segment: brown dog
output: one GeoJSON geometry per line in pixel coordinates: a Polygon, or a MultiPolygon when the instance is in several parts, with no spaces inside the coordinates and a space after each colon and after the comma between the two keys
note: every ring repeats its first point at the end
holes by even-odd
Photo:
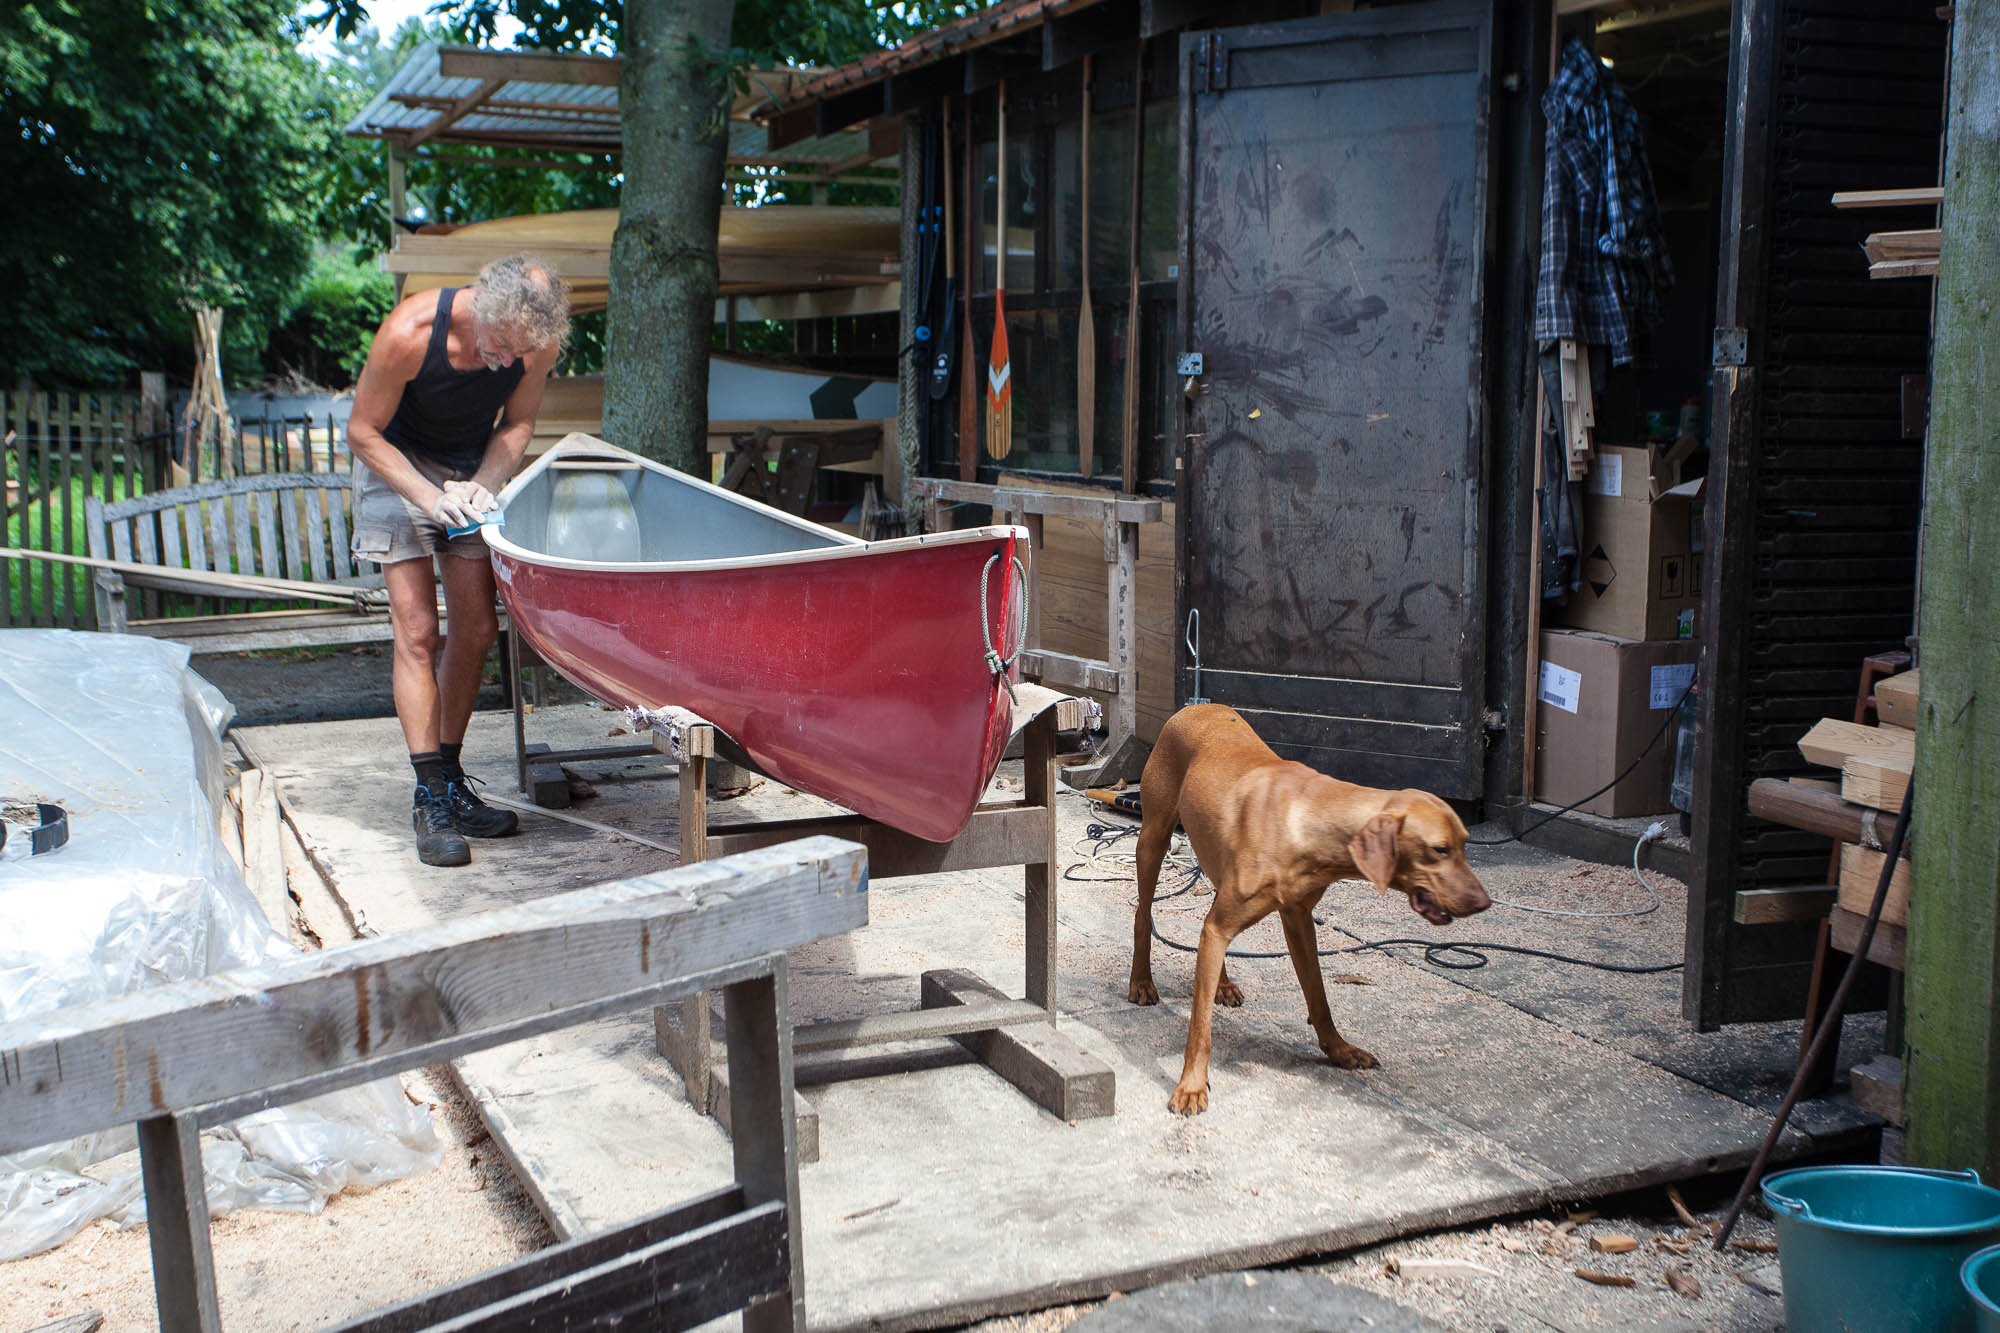
{"type": "Polygon", "coordinates": [[[1420,790],[1387,791],[1346,783],[1277,756],[1233,709],[1213,704],[1185,707],[1168,720],[1142,774],[1143,822],[1137,849],[1138,894],[1129,999],[1143,1006],[1159,1002],[1151,971],[1152,904],[1163,859],[1178,819],[1214,889],[1214,901],[1201,932],[1183,1074],[1167,1106],[1188,1116],[1206,1110],[1213,1005],[1240,1006],[1243,993],[1226,978],[1225,955],[1232,940],[1251,925],[1277,910],[1318,1045],[1333,1063],[1348,1070],[1376,1067],[1376,1056],[1343,1040],[1333,1024],[1323,986],[1312,912],[1330,881],[1362,873],[1381,890],[1406,892],[1413,911],[1439,927],[1487,908],[1491,900],[1464,860],[1465,826],[1445,802],[1420,790]]]}

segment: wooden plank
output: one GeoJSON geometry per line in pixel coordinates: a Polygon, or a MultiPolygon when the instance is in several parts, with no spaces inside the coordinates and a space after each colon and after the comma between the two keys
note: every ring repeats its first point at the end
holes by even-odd
{"type": "Polygon", "coordinates": [[[1023,1023],[1046,1023],[1047,1015],[1040,1005],[1004,998],[944,1009],[931,1008],[851,1019],[828,1021],[799,1026],[792,1033],[794,1055],[842,1052],[893,1042],[937,1039],[1023,1023]]]}
{"type": "Polygon", "coordinates": [[[216,597],[232,596],[272,599],[304,599],[357,605],[386,604],[386,596],[377,589],[350,585],[324,584],[198,569],[178,569],[133,562],[32,551],[16,548],[0,548],[15,556],[74,566],[114,569],[130,583],[216,597]]]}
{"type": "Polygon", "coordinates": [[[274,492],[261,491],[248,498],[255,527],[255,543],[258,563],[255,572],[269,577],[285,577],[286,567],[279,556],[280,526],[274,492]]]}
{"type": "Polygon", "coordinates": [[[1740,890],[1736,895],[1735,919],[1739,924],[1752,925],[1823,919],[1835,901],[1838,890],[1832,886],[1815,885],[1775,889],[1740,890]]]}
{"type": "MultiPolygon", "coordinates": [[[[1751,816],[1875,849],[1885,848],[1893,828],[1893,818],[1881,818],[1878,811],[1846,801],[1837,796],[1774,779],[1758,779],[1750,786],[1747,807],[1751,816]]],[[[1915,846],[1916,829],[1906,835],[1906,846],[1915,846]]]]}
{"type": "Polygon", "coordinates": [[[283,555],[283,567],[269,572],[304,581],[308,577],[305,564],[301,530],[304,520],[304,496],[310,492],[292,492],[279,497],[276,505],[283,555]]]}
{"type": "MultiPolygon", "coordinates": [[[[1115,1074],[1108,1066],[1058,1032],[1051,1022],[989,1029],[956,1039],[989,1067],[1054,1116],[1069,1122],[1111,1116],[1115,1111],[1115,1074]]],[[[1006,998],[993,986],[969,972],[945,969],[924,972],[921,979],[922,1004],[928,1009],[995,1003],[1006,998]]]]}
{"type": "Polygon", "coordinates": [[[1902,1126],[1904,1122],[1902,1102],[1902,1062],[1898,1057],[1885,1053],[1880,1053],[1864,1064],[1855,1066],[1851,1072],[1850,1094],[1856,1106],[1883,1119],[1892,1125],[1902,1126]]]}
{"type": "Polygon", "coordinates": [[[243,825],[243,866],[246,883],[270,925],[281,934],[289,936],[292,914],[281,840],[281,824],[275,778],[261,769],[246,769],[239,779],[243,825]]]}
{"type": "Polygon", "coordinates": [[[1164,519],[1163,501],[1107,494],[966,482],[937,478],[919,478],[915,484],[919,492],[929,498],[986,505],[994,509],[1099,522],[1107,518],[1130,523],[1158,523],[1164,519]]]}
{"type": "Polygon", "coordinates": [[[1936,228],[1878,232],[1868,235],[1863,244],[1864,252],[1873,263],[1913,262],[1938,259],[1941,243],[1941,230],[1936,228]]]}
{"type": "Polygon", "coordinates": [[[774,847],[803,836],[831,836],[862,844],[868,850],[870,879],[876,881],[909,876],[1018,865],[1048,855],[1042,836],[1042,811],[1011,804],[977,809],[960,835],[949,843],[934,843],[853,815],[761,823],[740,833],[726,826],[707,830],[709,855],[730,855],[757,848],[774,847]]]}
{"type": "Polygon", "coordinates": [[[0,1085],[0,1154],[130,1122],[137,1113],[199,1106],[219,1120],[642,1005],[647,995],[678,996],[733,968],[763,964],[772,952],[858,927],[867,917],[865,855],[852,845],[819,839],[601,886],[409,932],[0,1024],[0,1050],[9,1075],[0,1085]]]}
{"type": "Polygon", "coordinates": [[[104,1315],[97,1311],[89,1311],[40,1325],[27,1331],[27,1333],[96,1333],[103,1323],[104,1315]]]}
{"type": "Polygon", "coordinates": [[[336,581],[347,581],[356,577],[356,565],[352,558],[347,519],[348,506],[351,502],[352,490],[344,488],[327,493],[328,544],[336,581]]]}
{"type": "Polygon", "coordinates": [[[1925,206],[1935,207],[1942,203],[1943,195],[1942,186],[1846,191],[1834,192],[1831,197],[1833,206],[1838,209],[1882,207],[1925,206]]]}
{"type": "Polygon", "coordinates": [[[728,986],[724,998],[733,1170],[749,1201],[775,1203],[783,1208],[788,1260],[787,1282],[769,1299],[750,1304],[742,1316],[745,1333],[805,1333],[804,1287],[788,973],[784,957],[778,956],[770,973],[728,986]]]}
{"type": "MultiPolygon", "coordinates": [[[[1879,923],[1868,954],[1869,960],[1898,971],[1904,971],[1906,964],[1906,939],[1904,927],[1879,923]]],[[[1837,904],[1830,909],[1831,945],[1842,952],[1852,954],[1858,945],[1862,927],[1865,922],[1865,913],[1856,913],[1837,904]]]]}
{"type": "Polygon", "coordinates": [[[1800,753],[1808,762],[1839,770],[1850,755],[1862,755],[1894,762],[1906,758],[1914,762],[1914,740],[1909,733],[1880,729],[1834,718],[1826,718],[1815,724],[1797,746],[1800,753]]]}
{"type": "Polygon", "coordinates": [[[1118,674],[1107,661],[1087,658],[1040,648],[1024,649],[1021,655],[1021,670],[1024,677],[1030,677],[1053,688],[1090,690],[1115,695],[1119,693],[1121,682],[1118,674]]]}
{"type": "Polygon", "coordinates": [[[1871,279],[1885,279],[1919,277],[1935,277],[1939,270],[1937,258],[1918,258],[1920,259],[1887,260],[1871,263],[1869,273],[1871,279]]]}
{"type": "Polygon", "coordinates": [[[229,497],[227,502],[230,508],[234,541],[233,552],[236,572],[240,574],[255,574],[258,568],[256,551],[252,535],[251,514],[251,495],[244,493],[229,497]]]}
{"type": "Polygon", "coordinates": [[[186,1113],[143,1117],[136,1124],[157,1306],[162,1328],[173,1333],[220,1333],[221,1326],[210,1242],[209,1217],[196,1117],[186,1113]]]}
{"type": "MultiPolygon", "coordinates": [[[[1842,908],[1864,917],[1872,902],[1886,858],[1885,853],[1854,846],[1842,846],[1841,851],[1841,868],[1838,901],[1842,908]]],[[[1899,860],[1891,879],[1881,916],[1882,922],[1900,926],[1908,924],[1912,864],[1907,860],[1899,860]]]]}
{"type": "Polygon", "coordinates": [[[206,566],[217,572],[229,572],[232,568],[226,510],[228,495],[221,495],[200,503],[189,514],[190,523],[200,523],[206,530],[206,566]]]}
{"type": "MultiPolygon", "coordinates": [[[[77,480],[74,464],[79,451],[84,445],[84,420],[80,395],[73,393],[56,397],[61,409],[61,421],[56,446],[60,451],[60,472],[59,493],[62,516],[60,552],[73,552],[76,548],[75,484],[77,480]]],[[[59,570],[62,593],[63,616],[60,623],[66,627],[81,628],[84,622],[79,598],[77,571],[73,566],[59,570]]]]}
{"type": "Polygon", "coordinates": [[[505,1266],[482,1273],[340,1325],[333,1333],[414,1333],[556,1279],[741,1212],[746,1207],[740,1187],[734,1184],[689,1200],[622,1227],[558,1243],[505,1266]]]}
{"type": "MultiPolygon", "coordinates": [[[[316,581],[326,581],[330,576],[328,565],[326,515],[321,489],[311,488],[304,491],[305,530],[303,537],[311,578],[316,581]]],[[[296,577],[305,577],[304,572],[297,572],[296,577]]]]}
{"type": "Polygon", "coordinates": [[[1920,676],[1918,670],[1911,670],[1877,682],[1873,690],[1878,720],[1882,723],[1914,730],[1917,724],[1920,676]]]}
{"type": "Polygon", "coordinates": [[[1856,804],[1892,813],[1899,812],[1907,796],[1912,770],[1911,763],[1901,759],[1883,759],[1855,754],[1843,763],[1840,791],[1843,798],[1856,804]]]}
{"type": "MultiPolygon", "coordinates": [[[[37,500],[40,510],[41,548],[46,551],[55,551],[52,529],[52,462],[54,430],[48,393],[38,392],[33,395],[35,424],[38,436],[32,447],[39,453],[39,494],[37,500]]],[[[36,623],[42,626],[54,626],[54,579],[47,576],[48,571],[41,571],[42,608],[36,623]]]]}
{"type": "MultiPolygon", "coordinates": [[[[617,1327],[629,1319],[635,1327],[666,1332],[696,1327],[784,1286],[787,1279],[787,1216],[781,1204],[763,1203],[643,1245],[630,1240],[629,1228],[571,1243],[579,1246],[617,1237],[621,1245],[600,1247],[586,1267],[573,1257],[538,1284],[455,1310],[444,1318],[425,1322],[401,1309],[342,1325],[339,1333],[409,1333],[437,1326],[457,1333],[617,1327]]],[[[517,1265],[460,1285],[460,1301],[477,1299],[482,1283],[508,1281],[517,1265]]]]}

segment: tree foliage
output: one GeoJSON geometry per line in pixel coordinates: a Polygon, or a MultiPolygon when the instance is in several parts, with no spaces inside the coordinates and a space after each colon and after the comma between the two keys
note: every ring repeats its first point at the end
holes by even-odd
{"type": "Polygon", "coordinates": [[[224,308],[232,348],[261,347],[261,331],[283,313],[312,259],[322,224],[322,185],[337,152],[340,107],[334,89],[314,62],[295,49],[299,31],[284,0],[15,0],[0,7],[0,171],[12,195],[0,257],[0,372],[56,383],[104,383],[140,364],[185,366],[190,360],[191,309],[200,303],[224,308]]]}

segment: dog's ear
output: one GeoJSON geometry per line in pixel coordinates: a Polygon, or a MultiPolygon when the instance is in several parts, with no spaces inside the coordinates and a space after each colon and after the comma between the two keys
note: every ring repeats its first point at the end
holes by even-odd
{"type": "Polygon", "coordinates": [[[1349,841],[1348,850],[1354,865],[1380,890],[1389,892],[1397,861],[1397,839],[1402,823],[1402,817],[1383,813],[1375,816],[1349,841]]]}

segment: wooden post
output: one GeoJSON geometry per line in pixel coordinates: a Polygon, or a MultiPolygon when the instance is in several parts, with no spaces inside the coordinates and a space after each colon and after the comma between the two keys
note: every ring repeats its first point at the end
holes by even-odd
{"type": "MultiPolygon", "coordinates": [[[[398,225],[397,219],[405,215],[405,160],[403,152],[395,140],[386,140],[389,215],[388,240],[390,248],[394,248],[398,225]]],[[[406,275],[398,273],[394,275],[394,298],[400,302],[404,294],[406,275]]]]}
{"type": "Polygon", "coordinates": [[[1056,880],[1061,871],[1057,841],[1055,713],[1051,710],[1032,721],[1024,733],[1023,804],[1039,811],[1045,837],[1038,840],[1043,861],[1025,863],[1025,997],[1044,1009],[1052,1026],[1056,1019],[1057,924],[1056,880]]]}
{"type": "Polygon", "coordinates": [[[798,1167],[787,965],[783,955],[777,955],[770,974],[730,985],[725,990],[725,1027],[729,1064],[730,1132],[735,1176],[750,1203],[776,1201],[785,1204],[789,1244],[790,1286],[786,1293],[752,1304],[743,1315],[745,1333],[804,1333],[805,1319],[798,1167]]]}
{"type": "Polygon", "coordinates": [[[137,1128],[157,1305],[163,1333],[220,1333],[221,1327],[210,1243],[209,1221],[196,1117],[188,1113],[155,1116],[138,1121],[137,1128]]]}
{"type": "Polygon", "coordinates": [[[1943,176],[1945,225],[1938,272],[1919,616],[1922,666],[1914,798],[1922,833],[1915,860],[1908,938],[1906,1100],[1909,1162],[2000,1174],[2000,926],[2000,653],[1996,653],[1992,608],[2000,591],[2000,479],[1993,470],[1993,439],[2000,430],[2000,372],[1989,353],[2000,333],[2000,278],[1990,261],[2000,235],[2000,0],[1962,0],[1952,18],[1949,122],[1943,176]]]}

